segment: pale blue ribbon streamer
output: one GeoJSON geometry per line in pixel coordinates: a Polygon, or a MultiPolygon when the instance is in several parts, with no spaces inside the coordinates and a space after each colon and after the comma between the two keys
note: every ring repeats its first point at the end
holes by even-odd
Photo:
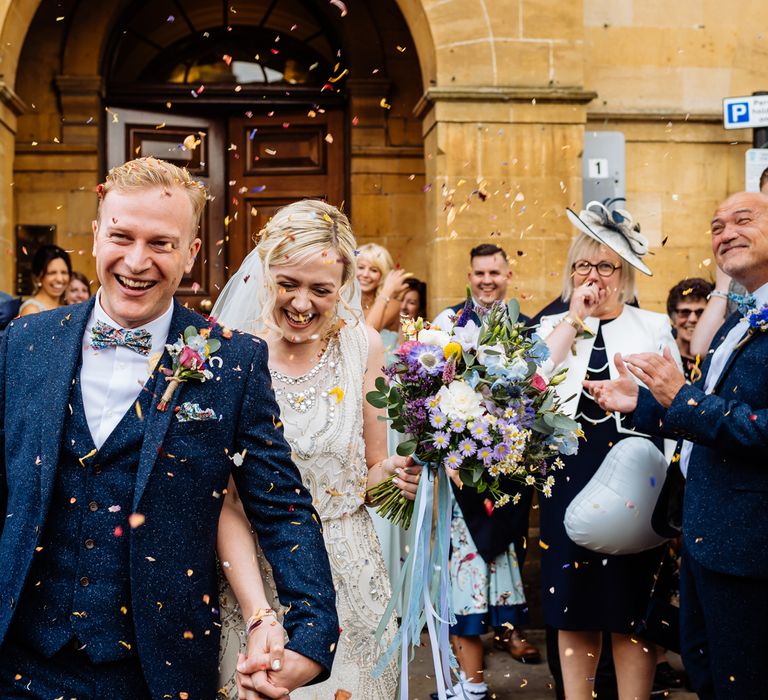
{"type": "Polygon", "coordinates": [[[446,700],[450,681],[450,669],[457,667],[449,643],[449,626],[453,621],[450,609],[450,583],[448,563],[451,515],[451,487],[444,469],[426,467],[418,488],[411,527],[408,532],[409,553],[404,563],[391,600],[377,630],[377,638],[379,642],[392,615],[396,603],[402,592],[403,612],[400,628],[378,662],[373,675],[378,676],[389,663],[399,648],[401,663],[400,700],[409,700],[408,664],[420,639],[421,632],[426,623],[429,636],[439,700],[446,700]],[[434,534],[431,527],[435,491],[437,491],[437,515],[434,534]]]}

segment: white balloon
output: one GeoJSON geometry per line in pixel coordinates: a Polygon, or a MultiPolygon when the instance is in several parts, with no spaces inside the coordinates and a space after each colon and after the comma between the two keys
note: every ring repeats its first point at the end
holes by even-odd
{"type": "Polygon", "coordinates": [[[610,554],[630,554],[652,549],[667,540],[659,535],[651,528],[651,517],[666,475],[667,460],[649,439],[629,436],[613,446],[592,478],[576,496],[566,510],[564,523],[567,534],[575,543],[592,551],[610,554]]]}

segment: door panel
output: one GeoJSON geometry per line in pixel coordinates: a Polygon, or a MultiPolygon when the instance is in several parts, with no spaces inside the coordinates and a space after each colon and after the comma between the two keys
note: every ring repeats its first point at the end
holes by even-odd
{"type": "Polygon", "coordinates": [[[278,124],[275,118],[263,116],[229,119],[229,221],[228,266],[234,272],[254,245],[260,230],[278,208],[297,200],[308,198],[323,199],[337,206],[344,201],[344,115],[342,110],[328,110],[311,117],[304,113],[287,116],[283,111],[278,124]]]}
{"type": "Polygon", "coordinates": [[[194,177],[206,183],[211,197],[202,218],[200,234],[202,241],[201,250],[191,272],[183,278],[176,295],[177,300],[205,313],[210,310],[210,300],[214,299],[224,284],[223,233],[224,205],[223,201],[225,157],[222,126],[220,122],[203,118],[181,117],[164,114],[123,109],[114,109],[109,112],[114,115],[107,128],[107,167],[111,168],[133,158],[144,156],[153,156],[187,168],[194,177]],[[182,144],[191,134],[200,143],[193,149],[188,149],[182,144]]]}

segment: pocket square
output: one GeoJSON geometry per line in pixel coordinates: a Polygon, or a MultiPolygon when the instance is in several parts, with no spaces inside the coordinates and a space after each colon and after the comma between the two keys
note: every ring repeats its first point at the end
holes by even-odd
{"type": "Polygon", "coordinates": [[[176,418],[178,422],[203,421],[218,420],[219,417],[212,408],[201,408],[198,403],[185,402],[176,408],[176,418]]]}

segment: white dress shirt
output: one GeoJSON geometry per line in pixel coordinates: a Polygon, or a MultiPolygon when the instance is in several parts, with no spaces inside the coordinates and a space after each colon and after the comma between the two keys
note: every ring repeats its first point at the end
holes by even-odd
{"type": "Polygon", "coordinates": [[[99,290],[82,341],[82,365],[80,377],[84,409],[89,429],[96,448],[100,449],[109,436],[138,397],[151,372],[150,362],[155,362],[164,349],[169,331],[173,312],[173,301],[164,315],[141,327],[151,333],[151,350],[148,357],[122,346],[112,347],[100,350],[93,349],[90,343],[92,326],[99,320],[117,329],[123,328],[108,316],[101,305],[99,290]]]}
{"type": "MultiPolygon", "coordinates": [[[[749,326],[746,318],[742,318],[729,332],[713,354],[704,384],[704,391],[707,395],[711,393],[719,380],[726,363],[731,354],[747,333],[749,326]]],[[[680,468],[683,475],[687,477],[687,471],[693,444],[688,441],[683,441],[680,454],[680,468]]],[[[758,309],[768,303],[768,284],[765,284],[752,293],[758,309]]]]}

